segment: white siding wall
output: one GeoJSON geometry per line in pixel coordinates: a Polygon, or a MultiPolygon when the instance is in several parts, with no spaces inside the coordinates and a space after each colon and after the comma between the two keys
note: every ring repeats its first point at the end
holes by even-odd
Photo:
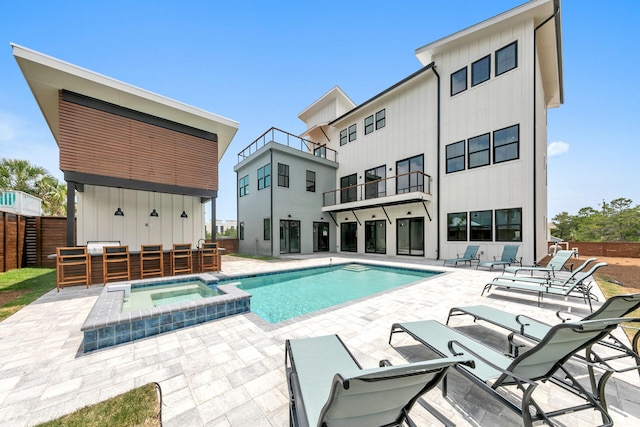
{"type": "MultiPolygon", "coordinates": [[[[257,170],[270,163],[270,152],[268,147],[263,147],[256,155],[251,157],[251,162],[237,172],[237,181],[248,174],[249,180],[249,194],[238,198],[239,227],[243,222],[244,230],[244,239],[239,241],[239,249],[241,253],[265,255],[271,255],[271,240],[264,240],[263,225],[264,218],[269,218],[271,214],[271,193],[274,185],[277,185],[277,169],[272,167],[271,172],[271,186],[258,190],[257,174],[257,170]]],[[[235,184],[237,189],[238,183],[235,184]]]]}

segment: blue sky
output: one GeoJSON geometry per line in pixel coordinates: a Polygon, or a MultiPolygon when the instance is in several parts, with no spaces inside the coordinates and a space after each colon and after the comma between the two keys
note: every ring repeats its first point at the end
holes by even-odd
{"type": "MultiPolygon", "coordinates": [[[[11,53],[10,42],[240,122],[239,130],[221,162],[217,219],[236,219],[236,179],[233,167],[237,161],[237,153],[272,126],[297,134],[305,128],[296,115],[336,84],[358,105],[421,67],[413,52],[417,48],[521,4],[518,0],[401,1],[393,3],[377,1],[179,1],[19,1],[4,1],[0,18],[0,157],[27,159],[61,179],[57,146],[11,53]]],[[[636,22],[640,12],[640,2],[633,0],[606,2],[587,0],[566,0],[562,3],[565,104],[548,113],[549,167],[549,218],[564,210],[574,215],[581,207],[599,207],[605,201],[625,196],[640,205],[639,141],[640,129],[640,87],[637,76],[640,69],[640,27],[636,22]]]]}

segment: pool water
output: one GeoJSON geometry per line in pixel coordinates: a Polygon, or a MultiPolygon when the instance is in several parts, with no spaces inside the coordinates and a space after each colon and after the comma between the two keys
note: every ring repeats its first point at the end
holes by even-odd
{"type": "Polygon", "coordinates": [[[182,302],[197,300],[222,294],[216,289],[208,286],[200,280],[193,281],[166,284],[154,286],[132,287],[130,297],[123,302],[122,309],[122,313],[182,302]]]}
{"type": "Polygon", "coordinates": [[[239,282],[237,287],[251,294],[251,310],[270,323],[276,323],[325,308],[415,282],[439,274],[435,272],[374,266],[359,264],[350,264],[339,266],[327,267],[266,275],[232,280],[234,284],[239,282]]]}

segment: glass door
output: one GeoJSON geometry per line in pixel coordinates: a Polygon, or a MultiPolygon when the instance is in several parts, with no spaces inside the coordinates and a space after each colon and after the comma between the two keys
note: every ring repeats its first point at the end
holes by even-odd
{"type": "Polygon", "coordinates": [[[300,221],[286,220],[280,220],[280,253],[300,253],[300,221]]]}
{"type": "Polygon", "coordinates": [[[329,223],[323,222],[313,222],[314,244],[313,248],[314,252],[329,251],[329,223]]]}
{"type": "Polygon", "coordinates": [[[424,218],[409,218],[405,219],[397,219],[397,255],[409,255],[420,256],[424,255],[424,218]]]}
{"type": "Polygon", "coordinates": [[[366,243],[365,252],[368,253],[375,253],[386,254],[386,220],[378,220],[376,221],[365,221],[365,245],[366,243]]]}
{"type": "Polygon", "coordinates": [[[349,222],[347,223],[341,223],[341,251],[350,252],[357,252],[357,222],[349,222]]]}

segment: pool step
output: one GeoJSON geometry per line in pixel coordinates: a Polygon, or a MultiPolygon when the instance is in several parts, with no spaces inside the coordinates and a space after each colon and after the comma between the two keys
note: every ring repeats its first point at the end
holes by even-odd
{"type": "Polygon", "coordinates": [[[370,267],[358,264],[350,264],[342,268],[345,270],[357,272],[361,272],[365,271],[370,270],[370,267]]]}

